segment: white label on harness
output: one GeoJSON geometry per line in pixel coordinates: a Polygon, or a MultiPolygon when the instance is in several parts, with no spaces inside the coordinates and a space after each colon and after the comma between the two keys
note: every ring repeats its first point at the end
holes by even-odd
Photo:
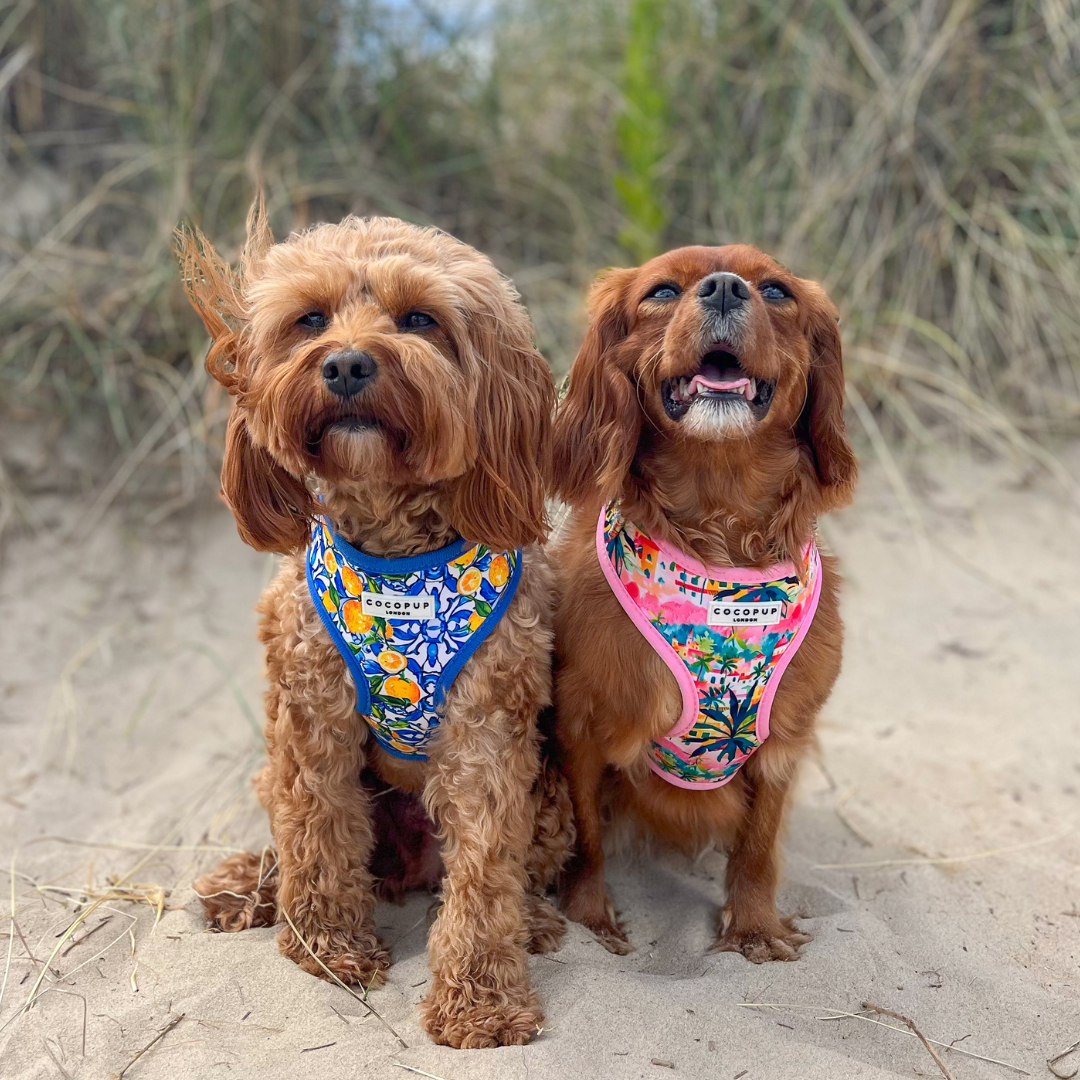
{"type": "Polygon", "coordinates": [[[434,619],[436,615],[435,598],[430,595],[408,595],[396,593],[377,593],[364,591],[361,595],[362,612],[366,615],[394,620],[425,620],[434,619]]]}
{"type": "Polygon", "coordinates": [[[707,624],[711,626],[755,625],[769,625],[781,621],[783,617],[784,601],[759,602],[718,600],[714,599],[709,602],[707,624]]]}

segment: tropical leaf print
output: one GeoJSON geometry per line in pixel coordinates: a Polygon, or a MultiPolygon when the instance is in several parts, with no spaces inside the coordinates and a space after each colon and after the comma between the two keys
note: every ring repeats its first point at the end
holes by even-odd
{"type": "Polygon", "coordinates": [[[807,550],[807,573],[801,578],[791,562],[773,580],[738,581],[744,571],[707,569],[707,574],[684,568],[667,547],[658,546],[622,516],[617,504],[605,508],[603,549],[625,591],[619,601],[636,605],[691,675],[697,696],[697,716],[688,730],[653,743],[649,756],[655,771],[685,784],[714,786],[727,781],[760,745],[761,707],[765,691],[804,622],[820,577],[820,559],[814,545],[807,550]],[[783,602],[781,619],[770,625],[709,626],[677,620],[706,618],[706,599],[715,597],[752,603],[783,602]]]}
{"type": "Polygon", "coordinates": [[[628,544],[623,530],[617,530],[607,540],[607,553],[617,573],[621,574],[626,564],[626,552],[628,544]]]}
{"type": "Polygon", "coordinates": [[[714,704],[703,704],[697,721],[688,734],[689,741],[697,744],[690,753],[690,757],[698,757],[705,753],[715,753],[719,760],[733,761],[738,757],[748,756],[759,744],[756,733],[756,723],[758,704],[752,689],[745,697],[738,696],[733,689],[728,689],[726,702],[714,704]]]}
{"type": "Polygon", "coordinates": [[[715,775],[711,770],[694,762],[684,760],[665,747],[659,744],[654,744],[654,759],[668,772],[685,780],[711,781],[715,780],[715,775]]]}
{"type": "Polygon", "coordinates": [[[693,639],[696,649],[697,657],[689,666],[698,681],[702,681],[711,669],[716,655],[714,640],[712,634],[703,634],[693,639]]]}
{"type": "MultiPolygon", "coordinates": [[[[752,602],[758,603],[776,601],[788,602],[790,598],[790,586],[784,583],[777,582],[748,585],[739,585],[726,588],[720,588],[714,595],[718,599],[752,602]]],[[[796,578],[795,585],[799,584],[796,578]]]]}

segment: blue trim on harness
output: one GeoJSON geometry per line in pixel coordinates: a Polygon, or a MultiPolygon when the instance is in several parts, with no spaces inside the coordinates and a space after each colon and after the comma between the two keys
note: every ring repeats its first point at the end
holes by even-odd
{"type": "Polygon", "coordinates": [[[367,555],[342,538],[331,528],[334,550],[344,554],[350,566],[359,567],[370,573],[396,575],[427,569],[446,564],[459,557],[473,546],[463,537],[442,548],[412,556],[391,559],[367,555]]]}

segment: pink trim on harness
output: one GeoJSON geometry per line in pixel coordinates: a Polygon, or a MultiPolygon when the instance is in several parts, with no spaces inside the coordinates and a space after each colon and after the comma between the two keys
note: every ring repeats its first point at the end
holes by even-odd
{"type": "Polygon", "coordinates": [[[726,784],[769,735],[771,706],[784,671],[802,643],[816,613],[821,583],[821,556],[812,540],[804,551],[805,577],[790,560],[762,570],[707,566],[663,541],[654,541],[622,517],[617,504],[602,508],[596,531],[597,554],[603,573],[625,612],[675,676],[681,691],[684,709],[671,731],[649,747],[649,767],[668,782],[689,789],[712,789],[726,784]]]}

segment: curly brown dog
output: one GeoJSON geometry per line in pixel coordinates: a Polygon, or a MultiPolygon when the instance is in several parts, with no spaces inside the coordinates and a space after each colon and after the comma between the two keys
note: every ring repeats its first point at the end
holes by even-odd
{"type": "Polygon", "coordinates": [[[551,575],[539,544],[545,533],[545,480],[550,474],[553,386],[548,368],[531,343],[531,324],[511,285],[482,254],[444,233],[383,217],[315,226],[274,245],[261,204],[255,204],[239,271],[234,274],[199,233],[180,235],[186,287],[213,338],[206,368],[236,399],[227,430],[221,489],[247,544],[286,555],[259,605],[270,687],[266,695],[268,764],[255,783],[270,820],[275,849],[232,857],[196,884],[211,922],[224,931],[285,922],[277,938],[282,953],[313,974],[367,987],[381,983],[390,962],[373,929],[377,869],[392,876],[384,892],[435,883],[443,872],[442,905],[428,942],[433,981],[421,1008],[424,1026],[436,1041],[463,1048],[526,1043],[543,1022],[528,976],[526,950],[556,949],[564,932],[561,918],[539,894],[558,870],[572,840],[570,806],[558,774],[541,766],[538,714],[550,702],[551,575]],[[421,796],[441,846],[441,860],[427,832],[415,796],[421,796]],[[402,615],[385,603],[416,605],[402,615]]]}
{"type": "Polygon", "coordinates": [[[809,937],[777,913],[778,841],[788,794],[800,760],[812,743],[815,719],[840,671],[841,635],[836,564],[814,542],[816,516],[850,501],[858,468],[844,428],[841,348],[835,308],[818,284],[795,277],[757,248],[730,246],[677,249],[639,268],[604,273],[591,291],[589,327],[555,423],[556,486],[574,509],[566,529],[550,551],[560,584],[555,623],[557,729],[576,815],[578,846],[559,887],[565,914],[589,927],[612,952],[631,949],[605,889],[603,823],[618,820],[691,851],[716,843],[727,850],[726,899],[714,948],[742,953],[753,962],[794,958],[809,937]]]}

